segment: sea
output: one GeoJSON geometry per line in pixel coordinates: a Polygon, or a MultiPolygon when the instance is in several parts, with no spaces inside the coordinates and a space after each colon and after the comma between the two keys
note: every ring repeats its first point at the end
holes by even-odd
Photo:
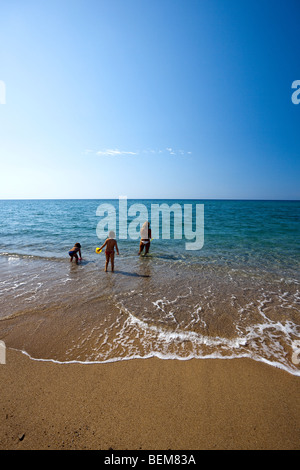
{"type": "MultiPolygon", "coordinates": [[[[146,207],[150,218],[152,205],[180,206],[183,214],[185,205],[190,205],[195,213],[197,204],[204,208],[203,245],[200,249],[188,249],[183,229],[182,237],[174,236],[175,217],[170,216],[170,237],[166,239],[159,228],[157,237],[153,239],[147,256],[138,256],[139,238],[126,238],[120,238],[118,230],[119,200],[0,200],[0,338],[8,348],[20,350],[34,360],[90,364],[156,357],[162,360],[219,359],[251,358],[282,369],[291,374],[300,376],[300,201],[214,200],[127,200],[128,209],[136,204],[146,207]],[[99,255],[95,251],[105,240],[105,235],[99,239],[99,210],[104,204],[114,208],[116,216],[116,236],[120,254],[115,256],[115,272],[104,272],[105,260],[104,250],[99,255]],[[76,242],[81,244],[82,258],[78,265],[70,260],[68,253],[76,242]]],[[[127,223],[137,220],[132,213],[127,223]]]]}

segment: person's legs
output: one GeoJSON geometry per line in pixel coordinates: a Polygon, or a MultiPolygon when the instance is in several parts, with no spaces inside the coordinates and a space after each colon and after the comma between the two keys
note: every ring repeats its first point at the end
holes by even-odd
{"type": "Polygon", "coordinates": [[[143,242],[140,242],[139,251],[138,255],[140,255],[144,248],[144,246],[143,242]]]}
{"type": "Polygon", "coordinates": [[[149,251],[150,246],[150,242],[146,244],[145,247],[145,255],[147,255],[149,251]]]}
{"type": "Polygon", "coordinates": [[[110,254],[108,253],[105,254],[106,256],[105,271],[106,273],[107,271],[107,270],[109,262],[110,254]]]}
{"type": "Polygon", "coordinates": [[[110,257],[111,265],[111,269],[113,273],[114,271],[114,253],[111,253],[110,257]]]}

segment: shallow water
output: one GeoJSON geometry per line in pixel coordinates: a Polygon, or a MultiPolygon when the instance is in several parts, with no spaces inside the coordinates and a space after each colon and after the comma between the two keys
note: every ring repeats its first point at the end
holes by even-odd
{"type": "MultiPolygon", "coordinates": [[[[96,230],[99,219],[96,215],[97,208],[103,201],[0,201],[1,218],[0,285],[0,337],[8,346],[25,351],[33,358],[61,361],[103,362],[155,356],[166,359],[215,358],[249,357],[281,368],[295,375],[300,375],[300,370],[294,355],[300,335],[299,228],[300,202],[260,201],[155,201],[155,203],[204,204],[205,218],[205,239],[203,248],[198,251],[186,251],[185,240],[152,240],[149,257],[138,257],[138,240],[119,240],[120,257],[115,257],[115,273],[104,273],[104,254],[96,255],[95,248],[103,242],[97,238],[96,230]],[[76,241],[82,244],[83,262],[77,266],[69,261],[67,253],[76,241]]],[[[119,201],[109,201],[117,210],[119,201]]],[[[150,209],[151,201],[138,201],[145,204],[150,209]]]]}

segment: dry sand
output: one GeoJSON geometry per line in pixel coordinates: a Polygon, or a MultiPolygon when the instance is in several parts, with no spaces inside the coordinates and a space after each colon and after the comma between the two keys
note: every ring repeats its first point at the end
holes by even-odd
{"type": "Polygon", "coordinates": [[[299,378],[278,369],[246,359],[224,360],[198,360],[182,361],[151,359],[92,365],[69,364],[65,365],[33,361],[21,353],[13,350],[7,350],[7,364],[0,366],[1,412],[0,449],[60,449],[169,450],[234,449],[300,449],[300,433],[299,378]]]}

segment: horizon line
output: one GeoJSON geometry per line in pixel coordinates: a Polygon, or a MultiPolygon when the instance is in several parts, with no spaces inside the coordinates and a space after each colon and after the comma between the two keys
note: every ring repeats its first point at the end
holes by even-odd
{"type": "Polygon", "coordinates": [[[73,201],[88,200],[92,201],[103,200],[117,200],[126,198],[129,200],[138,200],[151,201],[172,200],[176,201],[181,200],[188,200],[221,201],[269,201],[273,202],[275,201],[282,202],[286,201],[293,202],[300,202],[300,198],[298,199],[294,199],[290,198],[286,199],[259,198],[255,199],[251,198],[165,198],[144,198],[138,197],[138,198],[123,196],[115,197],[85,198],[0,198],[0,201],[73,201]]]}

